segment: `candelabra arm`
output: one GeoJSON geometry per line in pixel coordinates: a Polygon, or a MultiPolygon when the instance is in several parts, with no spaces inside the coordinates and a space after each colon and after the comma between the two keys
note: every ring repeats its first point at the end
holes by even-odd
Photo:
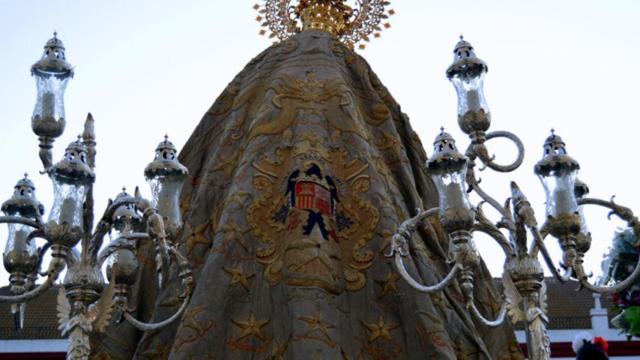
{"type": "Polygon", "coordinates": [[[477,220],[472,229],[472,232],[480,232],[484,233],[488,235],[496,241],[500,246],[508,258],[515,255],[513,248],[507,239],[501,231],[485,216],[484,212],[481,207],[481,203],[476,209],[476,220],[477,220]]]}
{"type": "Polygon", "coordinates": [[[131,315],[127,312],[124,312],[123,316],[129,323],[137,329],[141,331],[151,331],[160,329],[170,324],[179,318],[183,314],[187,307],[190,300],[190,295],[188,295],[183,301],[178,311],[169,318],[163,321],[155,323],[145,323],[140,321],[136,319],[131,315]]]}
{"type": "Polygon", "coordinates": [[[36,273],[41,276],[46,276],[48,275],[48,271],[40,271],[45,254],[51,246],[52,244],[48,242],[42,247],[38,249],[38,260],[35,269],[36,273]]]}
{"type": "Polygon", "coordinates": [[[425,293],[432,293],[437,292],[443,290],[447,286],[454,280],[461,269],[461,264],[454,264],[454,266],[443,280],[436,284],[431,286],[426,286],[419,283],[411,277],[411,276],[407,271],[402,261],[402,257],[399,253],[395,253],[395,265],[397,270],[402,277],[411,287],[420,292],[425,293]]]}
{"type": "Polygon", "coordinates": [[[480,159],[485,166],[499,172],[510,172],[520,167],[524,159],[525,149],[521,140],[513,133],[506,131],[497,131],[486,134],[471,134],[472,143],[469,150],[480,159]],[[517,158],[513,163],[506,165],[500,165],[494,162],[495,156],[490,156],[485,144],[485,142],[495,138],[505,138],[512,141],[517,146],[517,158]]]}
{"type": "MultiPolygon", "coordinates": [[[[592,285],[588,280],[581,261],[577,261],[573,269],[582,286],[593,292],[601,294],[611,294],[619,292],[629,287],[637,280],[640,275],[640,261],[636,266],[633,272],[624,280],[612,286],[603,287],[592,285]]],[[[634,230],[636,238],[640,239],[640,221],[629,208],[616,204],[613,196],[610,201],[592,198],[583,198],[578,201],[579,205],[595,205],[607,208],[611,210],[608,216],[615,215],[627,222],[628,226],[634,230]]],[[[635,245],[640,247],[640,241],[635,245]]]]}
{"type": "Polygon", "coordinates": [[[624,280],[611,286],[605,287],[596,286],[591,284],[587,279],[588,278],[585,274],[582,264],[578,264],[574,267],[579,279],[582,286],[590,291],[605,295],[612,294],[620,292],[624,290],[630,286],[635,283],[640,275],[640,262],[638,262],[632,274],[630,275],[624,280]]]}
{"type": "Polygon", "coordinates": [[[108,258],[110,256],[114,253],[119,250],[128,250],[135,254],[135,245],[130,243],[124,238],[119,238],[113,243],[112,243],[100,252],[97,258],[97,267],[101,267],[108,258]]]}
{"type": "Polygon", "coordinates": [[[18,216],[0,216],[0,223],[17,223],[29,226],[34,228],[38,230],[42,230],[42,225],[40,222],[26,218],[18,216]]]}
{"type": "Polygon", "coordinates": [[[151,240],[151,237],[146,233],[132,233],[124,235],[120,238],[115,240],[115,243],[110,244],[105,249],[101,250],[97,257],[97,266],[102,267],[107,258],[118,250],[128,250],[135,254],[136,246],[128,241],[151,240]]]}
{"type": "Polygon", "coordinates": [[[184,291],[181,296],[183,299],[182,303],[179,309],[169,318],[160,322],[154,323],[144,323],[134,318],[131,314],[125,311],[123,313],[124,318],[133,326],[139,330],[144,331],[148,331],[157,330],[167,326],[182,316],[187,307],[191,297],[193,289],[193,280],[192,273],[190,269],[188,259],[184,256],[174,247],[171,246],[167,249],[170,254],[176,261],[180,270],[179,275],[184,291]]]}
{"type": "Polygon", "coordinates": [[[547,267],[554,276],[560,283],[564,283],[569,280],[572,272],[570,268],[566,268],[564,273],[560,274],[553,261],[544,243],[544,239],[546,236],[546,234],[542,234],[540,230],[535,227],[529,227],[530,232],[534,239],[534,243],[529,253],[532,258],[536,258],[538,254],[538,251],[542,253],[543,258],[547,267]]]}
{"type": "Polygon", "coordinates": [[[470,156],[470,161],[468,166],[468,170],[467,174],[466,181],[470,188],[474,191],[487,203],[494,207],[502,217],[501,223],[506,227],[511,230],[515,229],[515,225],[513,221],[511,213],[507,207],[502,206],[499,202],[485,192],[480,186],[480,181],[476,180],[474,167],[475,167],[473,160],[475,156],[472,152],[470,153],[471,146],[467,152],[467,156],[470,156]]]}
{"type": "Polygon", "coordinates": [[[482,315],[473,302],[470,302],[469,308],[470,308],[474,316],[484,325],[491,328],[500,326],[504,321],[506,317],[507,311],[507,303],[503,302],[499,311],[499,313],[496,319],[492,321],[487,319],[482,315]]]}
{"type": "Polygon", "coordinates": [[[538,255],[538,251],[540,251],[539,243],[544,243],[543,242],[545,238],[550,234],[549,225],[550,224],[546,223],[542,225],[542,227],[538,229],[538,231],[542,240],[540,242],[536,241],[532,242],[529,253],[533,257],[537,257],[538,255]]]}
{"type": "Polygon", "coordinates": [[[397,270],[403,278],[410,286],[418,291],[426,293],[432,293],[441,290],[454,280],[461,268],[460,264],[455,264],[446,277],[442,281],[435,285],[431,286],[426,286],[421,284],[414,280],[405,268],[402,258],[409,255],[409,242],[411,241],[412,235],[415,231],[418,223],[424,219],[436,215],[439,211],[438,207],[423,211],[418,208],[418,214],[412,218],[405,220],[399,227],[394,235],[393,235],[389,252],[385,254],[388,257],[394,257],[394,262],[397,270]]]}
{"type": "MultiPolygon", "coordinates": [[[[622,220],[627,222],[629,227],[633,229],[637,238],[640,239],[640,224],[640,220],[636,217],[631,209],[617,204],[614,202],[615,196],[613,196],[609,201],[593,198],[585,198],[578,200],[578,205],[595,205],[608,208],[612,211],[608,214],[608,219],[612,215],[616,215],[622,220]]],[[[640,246],[640,241],[636,246],[640,246]]]]}
{"type": "Polygon", "coordinates": [[[54,283],[65,266],[65,261],[60,252],[55,252],[47,272],[48,275],[46,279],[43,283],[31,290],[19,295],[11,296],[0,296],[0,303],[21,303],[32,300],[46,292],[54,283]]]}

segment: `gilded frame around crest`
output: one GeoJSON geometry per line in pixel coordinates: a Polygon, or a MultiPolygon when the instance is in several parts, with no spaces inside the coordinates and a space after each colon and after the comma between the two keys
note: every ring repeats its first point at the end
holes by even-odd
{"type": "Polygon", "coordinates": [[[339,184],[341,199],[339,209],[351,219],[352,225],[337,232],[339,242],[343,272],[344,286],[348,291],[357,291],[363,288],[366,282],[365,272],[372,264],[376,254],[366,247],[372,239],[379,221],[379,213],[369,200],[362,196],[370,189],[370,179],[367,173],[369,165],[360,160],[349,160],[347,151],[342,148],[324,146],[321,139],[308,136],[301,141],[292,146],[279,147],[275,152],[275,160],[265,156],[252,164],[255,171],[253,184],[259,195],[247,209],[247,218],[255,236],[263,246],[257,250],[256,255],[259,263],[265,265],[264,275],[267,280],[273,283],[284,281],[295,286],[323,287],[331,293],[341,293],[342,289],[334,287],[326,287],[312,281],[298,281],[287,282],[282,273],[282,260],[285,249],[284,243],[281,239],[285,229],[285,225],[274,220],[273,216],[286,201],[286,197],[282,190],[288,176],[298,162],[311,159],[323,163],[339,184]]]}

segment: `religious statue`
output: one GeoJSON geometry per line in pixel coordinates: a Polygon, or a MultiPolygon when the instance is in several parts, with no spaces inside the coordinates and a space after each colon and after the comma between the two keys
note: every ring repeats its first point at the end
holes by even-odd
{"type": "MultiPolygon", "coordinates": [[[[194,273],[195,289],[184,315],[171,326],[157,331],[139,332],[125,322],[112,321],[105,335],[92,338],[93,359],[486,359],[505,360],[523,358],[510,324],[491,329],[478,324],[467,310],[457,281],[434,295],[421,294],[402,281],[386,254],[397,226],[421,209],[438,207],[438,194],[425,169],[427,156],[406,115],[364,59],[352,50],[380,33],[392,11],[383,0],[360,0],[355,9],[344,0],[267,0],[256,8],[264,27],[280,40],[252,60],[231,82],[200,121],[178,158],[189,169],[189,179],[182,190],[181,205],[184,226],[177,245],[190,261],[194,273]]],[[[153,249],[137,251],[142,270],[128,306],[142,319],[156,322],[173,313],[180,304],[179,279],[169,279],[165,288],[156,289],[153,249]]],[[[419,226],[406,265],[411,275],[425,283],[438,283],[449,271],[449,242],[436,218],[419,226]]],[[[476,270],[475,300],[482,313],[496,316],[501,301],[486,267],[481,263],[476,270]]]]}

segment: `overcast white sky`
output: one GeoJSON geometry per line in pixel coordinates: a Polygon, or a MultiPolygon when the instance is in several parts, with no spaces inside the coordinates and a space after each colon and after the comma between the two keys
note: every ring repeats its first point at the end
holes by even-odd
{"type": "MultiPolygon", "coordinates": [[[[525,164],[512,174],[482,173],[483,185],[500,201],[509,197],[509,180],[516,180],[534,205],[541,222],[544,214],[544,192],[532,169],[540,157],[542,144],[552,127],[567,141],[569,151],[582,165],[580,177],[591,186],[592,196],[607,198],[615,194],[619,202],[640,211],[640,196],[637,189],[638,109],[640,72],[634,69],[640,58],[639,2],[631,0],[592,0],[484,1],[472,0],[440,1],[395,0],[391,6],[398,12],[391,20],[393,26],[362,53],[411,119],[427,150],[441,125],[454,135],[462,149],[469,143],[456,124],[456,93],[444,74],[452,59],[452,49],[461,33],[474,45],[477,54],[490,65],[484,88],[493,116],[492,130],[511,130],[521,137],[527,149],[525,164]]],[[[0,200],[10,197],[14,183],[27,170],[35,180],[38,196],[48,209],[53,202],[49,179],[36,173],[41,167],[37,152],[37,137],[31,133],[30,118],[35,101],[35,83],[28,70],[41,55],[42,47],[56,29],[66,46],[68,59],[77,72],[66,93],[67,130],[55,147],[55,161],[80,131],[87,112],[94,113],[98,142],[96,197],[97,217],[122,186],[144,185],[143,170],[165,132],[176,145],[181,147],[215,98],[248,61],[271,43],[258,35],[259,24],[254,21],[253,1],[239,0],[150,0],[74,1],[0,0],[0,26],[3,44],[0,59],[0,153],[3,157],[3,170],[0,179],[0,200]]],[[[587,212],[595,240],[586,265],[598,274],[600,260],[618,223],[606,220],[604,209],[587,212]]],[[[487,238],[477,238],[478,246],[495,276],[501,273],[503,257],[487,238]]],[[[514,156],[510,148],[498,143],[489,145],[501,162],[511,161],[514,156]]],[[[548,238],[549,245],[559,260],[556,242],[548,238]]],[[[4,247],[6,226],[0,232],[0,245],[4,247]]],[[[0,283],[7,283],[6,273],[0,271],[0,283]]]]}

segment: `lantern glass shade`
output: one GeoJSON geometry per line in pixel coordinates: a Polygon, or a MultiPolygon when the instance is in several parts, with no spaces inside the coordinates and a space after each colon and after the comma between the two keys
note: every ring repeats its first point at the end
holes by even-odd
{"type": "Polygon", "coordinates": [[[485,74],[484,70],[479,72],[473,72],[457,73],[450,79],[456,90],[458,99],[458,106],[457,110],[460,117],[464,116],[467,112],[471,111],[476,112],[482,109],[485,113],[489,113],[489,108],[485,97],[483,87],[485,74]]]}
{"type": "Polygon", "coordinates": [[[177,224],[181,223],[181,217],[179,204],[179,200],[182,187],[185,180],[185,176],[170,174],[168,175],[157,175],[149,179],[148,180],[152,195],[152,206],[154,206],[162,216],[168,219],[170,223],[177,224]]]}
{"type": "Polygon", "coordinates": [[[34,110],[33,117],[42,119],[44,121],[58,121],[65,118],[64,99],[63,99],[65,90],[68,83],[71,78],[67,76],[61,77],[51,74],[40,72],[34,74],[36,80],[37,92],[37,98],[34,110]]]}
{"type": "Polygon", "coordinates": [[[439,193],[439,207],[443,215],[452,214],[458,214],[461,212],[471,211],[472,206],[467,195],[465,183],[466,171],[466,166],[462,169],[457,171],[432,175],[432,179],[439,193]]]}
{"type": "Polygon", "coordinates": [[[578,206],[574,191],[577,171],[569,170],[561,170],[557,171],[553,171],[546,176],[542,175],[539,176],[546,194],[546,216],[557,217],[568,214],[572,214],[578,211],[578,206]]]}
{"type": "Polygon", "coordinates": [[[75,184],[59,178],[52,177],[54,190],[54,202],[49,217],[49,221],[54,221],[59,224],[67,223],[73,227],[78,227],[82,228],[83,222],[83,205],[87,191],[89,185],[81,184],[75,184]]]}
{"type": "Polygon", "coordinates": [[[136,282],[139,268],[139,264],[135,255],[132,251],[120,249],[115,251],[114,253],[110,255],[107,261],[107,266],[106,270],[109,281],[114,280],[117,284],[132,285],[136,282]]]}
{"type": "Polygon", "coordinates": [[[16,271],[26,272],[26,268],[32,268],[35,266],[37,259],[37,250],[35,240],[27,241],[29,234],[33,231],[32,227],[26,225],[14,223],[10,223],[8,227],[8,236],[3,255],[3,259],[5,268],[9,273],[16,271]]]}

